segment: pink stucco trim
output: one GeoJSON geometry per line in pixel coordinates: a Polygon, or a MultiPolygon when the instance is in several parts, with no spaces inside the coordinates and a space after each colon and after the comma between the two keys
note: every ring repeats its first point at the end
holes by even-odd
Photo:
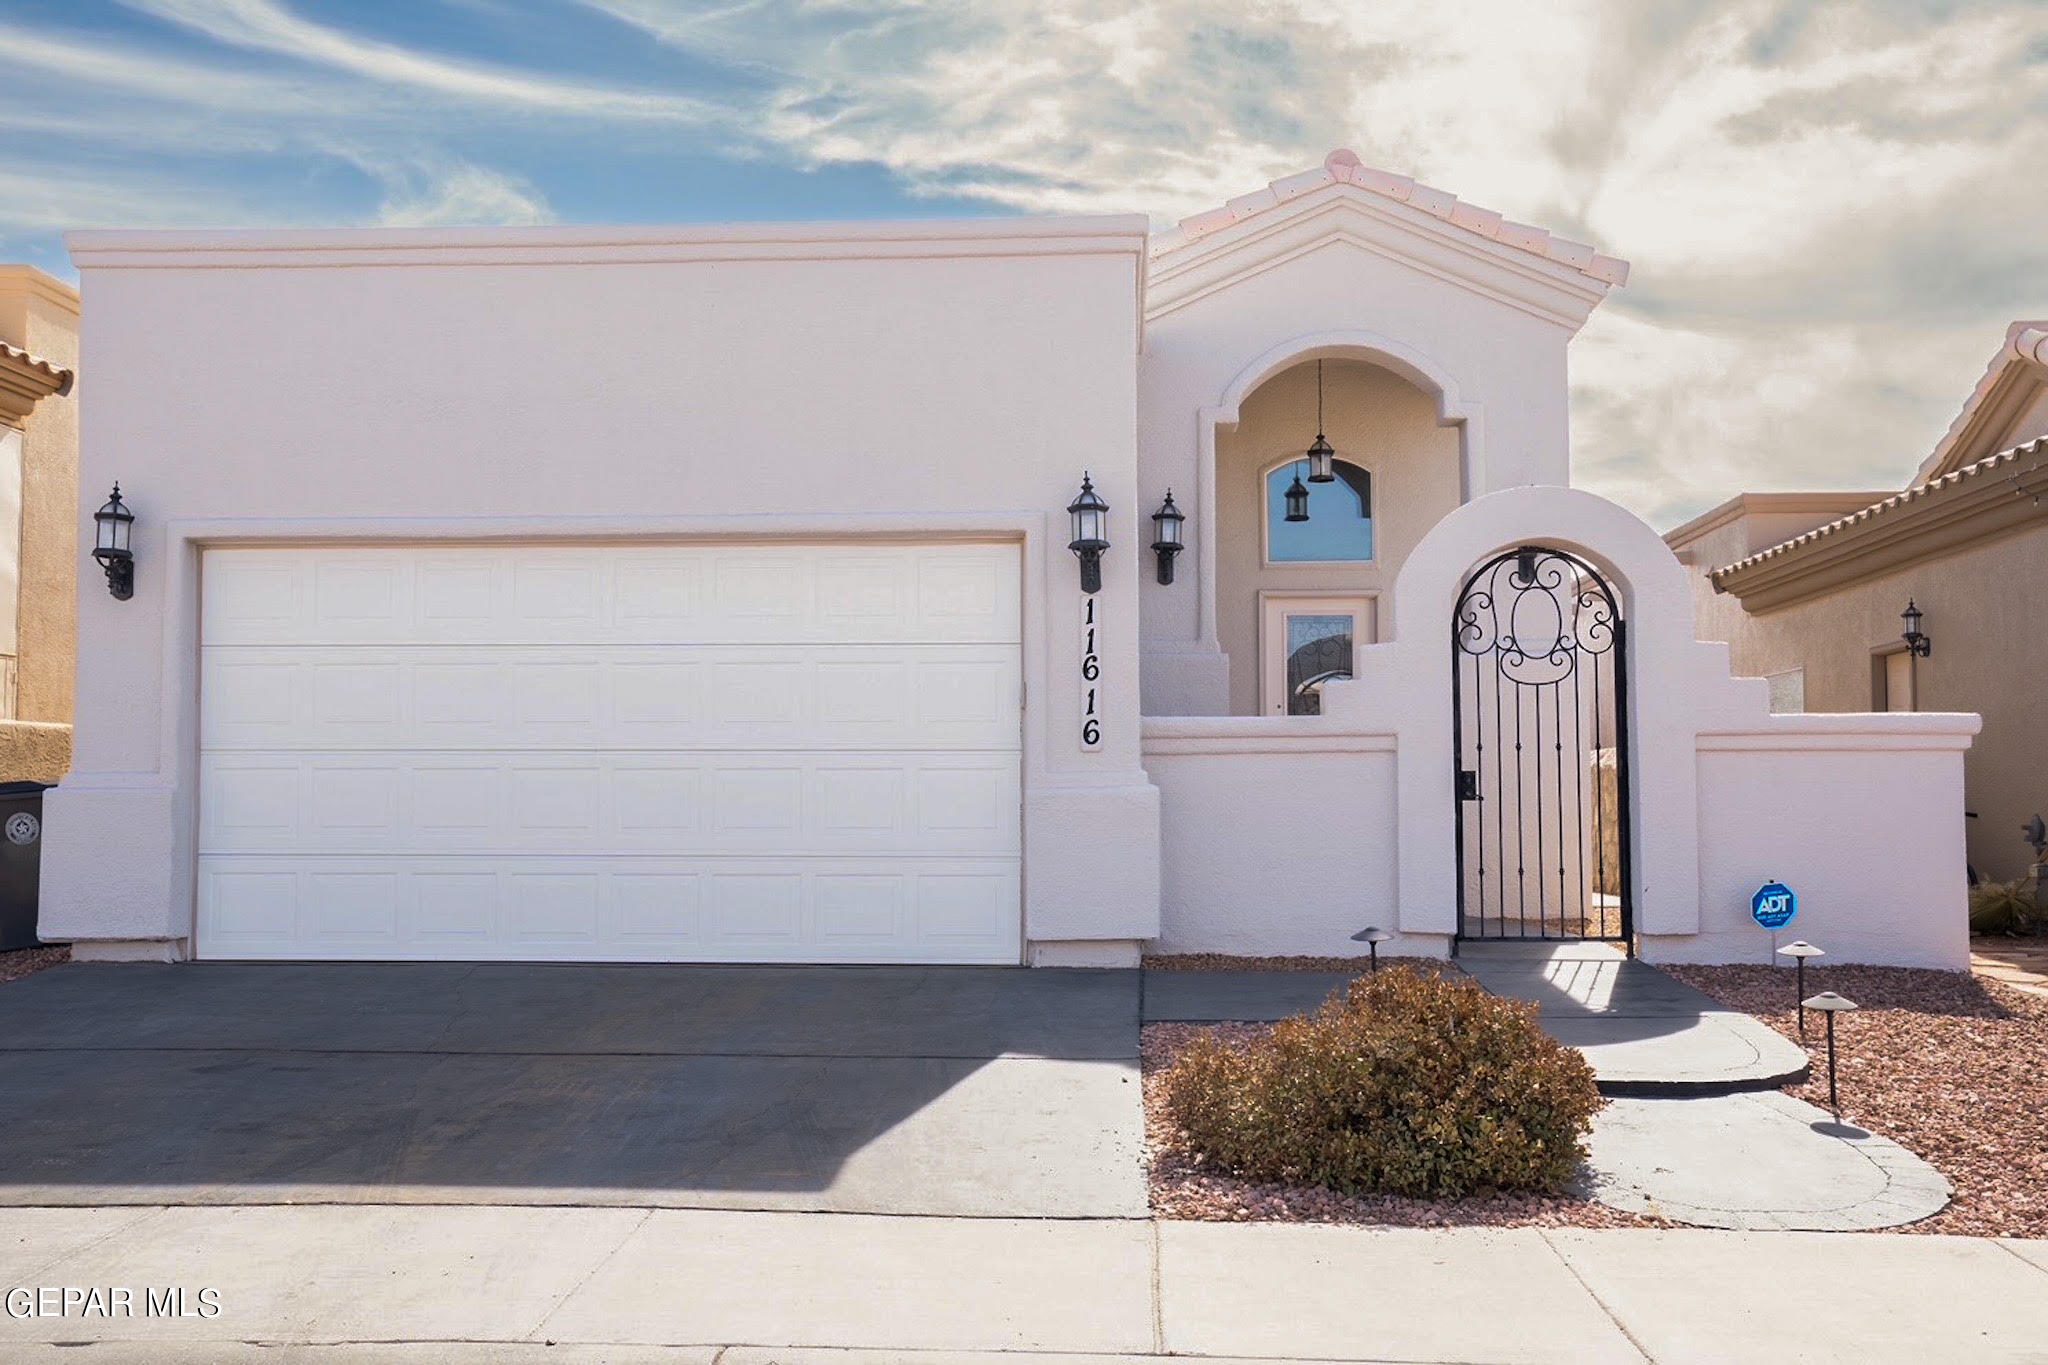
{"type": "Polygon", "coordinates": [[[1547,230],[1503,218],[1499,213],[1461,201],[1456,196],[1406,177],[1363,166],[1354,152],[1342,148],[1329,154],[1322,167],[1273,181],[1263,190],[1234,198],[1225,205],[1181,220],[1175,227],[1153,237],[1154,257],[1167,255],[1217,230],[1239,223],[1302,195],[1332,184],[1349,184],[1437,217],[1486,239],[1545,258],[1615,287],[1627,282],[1629,263],[1583,244],[1552,236],[1547,230]]]}

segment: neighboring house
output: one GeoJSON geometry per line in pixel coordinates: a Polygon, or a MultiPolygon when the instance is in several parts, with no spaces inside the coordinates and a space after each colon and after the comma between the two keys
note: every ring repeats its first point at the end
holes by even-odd
{"type": "Polygon", "coordinates": [[[2048,320],[2016,322],[1953,424],[1902,492],[1742,494],[1669,533],[1665,539],[1694,570],[1701,638],[1729,641],[1736,671],[1770,678],[1775,708],[1794,711],[1975,711],[1983,716],[1983,735],[1965,761],[1971,863],[1986,877],[2010,880],[2033,862],[2020,829],[2036,812],[2048,812],[2048,728],[2042,717],[2048,687],[2048,320]],[[1909,604],[1918,612],[1923,651],[1909,646],[1902,617],[1909,604]]]}
{"type": "Polygon", "coordinates": [[[74,290],[30,266],[0,266],[0,784],[18,782],[55,783],[69,766],[76,622],[77,413],[73,390],[80,302],[74,290]]]}
{"type": "Polygon", "coordinates": [[[1695,642],[1687,575],[1650,527],[1570,484],[1567,348],[1626,265],[1343,154],[1158,234],[1136,216],[732,226],[76,233],[93,370],[82,510],[118,480],[133,516],[128,598],[91,586],[80,601],[79,762],[49,801],[43,927],[87,957],[539,959],[1132,964],[1142,951],[1341,953],[1369,921],[1413,953],[1494,937],[1611,937],[1660,958],[1765,960],[1749,903],[1766,877],[1805,891],[1801,922],[1841,957],[1954,966],[1966,961],[1961,838],[1911,840],[1958,809],[1973,716],[1772,717],[1760,682],[1729,677],[1725,647],[1695,642]],[[1876,808],[1843,822],[1844,795],[1876,808]]]}

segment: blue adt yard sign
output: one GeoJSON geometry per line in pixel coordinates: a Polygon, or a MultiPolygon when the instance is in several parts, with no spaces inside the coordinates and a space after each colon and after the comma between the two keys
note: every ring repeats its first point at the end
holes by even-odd
{"type": "Polygon", "coordinates": [[[1775,931],[1785,926],[1795,917],[1797,905],[1795,893],[1787,886],[1777,881],[1771,881],[1764,884],[1752,897],[1751,908],[1752,917],[1763,928],[1775,931]]]}

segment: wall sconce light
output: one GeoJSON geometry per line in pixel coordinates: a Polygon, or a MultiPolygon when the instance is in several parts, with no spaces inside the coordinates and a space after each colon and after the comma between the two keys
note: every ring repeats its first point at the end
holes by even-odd
{"type": "Polygon", "coordinates": [[[1106,535],[1106,518],[1109,506],[1096,492],[1086,471],[1079,495],[1067,508],[1070,515],[1072,537],[1068,547],[1079,557],[1081,588],[1084,593],[1095,593],[1101,590],[1100,556],[1110,547],[1106,535]]]}
{"type": "Polygon", "coordinates": [[[1923,615],[1909,596],[1908,606],[1901,615],[1905,626],[1902,637],[1913,657],[1924,658],[1931,655],[1931,638],[1921,631],[1923,615]]]}
{"type": "Polygon", "coordinates": [[[1174,559],[1184,548],[1183,534],[1184,516],[1177,507],[1169,488],[1161,507],[1151,516],[1155,523],[1155,539],[1151,547],[1157,555],[1157,582],[1162,585],[1170,585],[1174,580],[1174,559]]]}
{"type": "Polygon", "coordinates": [[[1285,510],[1284,521],[1291,523],[1307,522],[1310,518],[1308,509],[1309,491],[1303,482],[1298,469],[1296,475],[1284,494],[1285,510]]]}
{"type": "Polygon", "coordinates": [[[93,554],[105,570],[110,595],[117,600],[132,599],[134,582],[134,564],[130,544],[130,533],[135,517],[124,503],[117,483],[113,488],[110,500],[94,514],[96,525],[96,543],[93,554]]]}
{"type": "Polygon", "coordinates": [[[1323,362],[1318,358],[1317,371],[1318,430],[1314,441],[1305,453],[1309,467],[1308,478],[1309,483],[1330,483],[1336,480],[1334,469],[1334,450],[1325,437],[1323,415],[1323,362]]]}

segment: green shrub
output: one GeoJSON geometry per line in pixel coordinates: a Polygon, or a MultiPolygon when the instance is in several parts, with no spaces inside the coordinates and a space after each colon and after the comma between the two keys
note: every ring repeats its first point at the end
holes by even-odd
{"type": "Polygon", "coordinates": [[[1193,1151],[1244,1177],[1321,1185],[1349,1194],[1378,1192],[1420,1197],[1457,1196],[1484,1190],[1556,1191],[1584,1157],[1583,1137],[1602,1102],[1585,1059],[1540,1032],[1534,1006],[1488,995],[1470,980],[1445,980],[1404,968],[1388,968],[1353,982],[1348,1000],[1332,999],[1313,1014],[1281,1021],[1267,1036],[1233,1049],[1201,1036],[1182,1053],[1163,1078],[1167,1103],[1193,1151]]]}
{"type": "Polygon", "coordinates": [[[2039,929],[2041,917],[2033,902],[2033,885],[2030,877],[2009,882],[1985,882],[1971,889],[1969,899],[1969,921],[1972,932],[1988,934],[2025,935],[2039,929]]]}

